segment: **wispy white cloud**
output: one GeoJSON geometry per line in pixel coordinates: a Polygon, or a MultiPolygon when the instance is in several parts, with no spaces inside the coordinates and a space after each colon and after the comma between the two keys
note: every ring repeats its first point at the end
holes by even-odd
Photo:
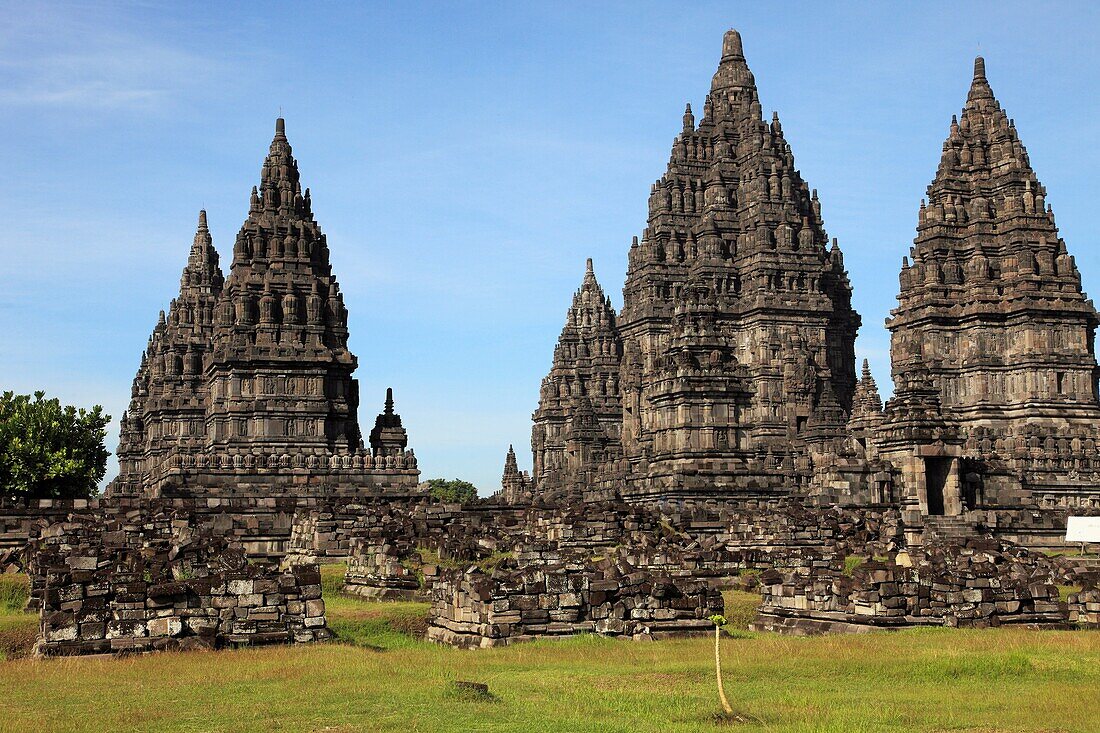
{"type": "Polygon", "coordinates": [[[0,96],[0,103],[10,107],[35,107],[95,112],[114,111],[145,112],[163,108],[180,92],[198,86],[216,70],[216,64],[208,56],[181,47],[175,39],[157,39],[144,32],[131,18],[133,7],[97,8],[87,5],[43,5],[9,6],[0,10],[0,96]]]}
{"type": "Polygon", "coordinates": [[[167,96],[165,90],[155,89],[129,89],[104,80],[98,80],[77,85],[48,88],[28,88],[0,90],[0,102],[10,105],[27,105],[61,107],[73,107],[111,109],[129,109],[152,108],[163,102],[167,96]]]}

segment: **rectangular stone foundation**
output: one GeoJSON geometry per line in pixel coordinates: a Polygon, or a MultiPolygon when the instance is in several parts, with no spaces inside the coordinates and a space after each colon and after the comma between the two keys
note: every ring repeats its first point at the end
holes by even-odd
{"type": "Polygon", "coordinates": [[[155,511],[119,510],[69,515],[66,520],[47,526],[29,548],[28,572],[31,577],[32,599],[39,609],[40,633],[35,654],[53,656],[218,648],[230,646],[312,642],[329,639],[319,571],[316,566],[299,566],[283,571],[249,562],[239,545],[210,525],[168,506],[155,511]]]}
{"type": "Polygon", "coordinates": [[[711,632],[714,627],[708,616],[723,613],[722,595],[704,582],[679,579],[634,569],[623,561],[604,559],[596,561],[581,560],[495,569],[488,573],[475,568],[463,571],[445,571],[433,587],[428,639],[464,648],[488,648],[549,637],[566,637],[587,633],[637,639],[657,639],[711,632]]]}

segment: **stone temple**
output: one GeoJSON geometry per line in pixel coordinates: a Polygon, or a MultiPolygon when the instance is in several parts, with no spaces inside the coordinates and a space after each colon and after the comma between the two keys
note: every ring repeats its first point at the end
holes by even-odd
{"type": "Polygon", "coordinates": [[[580,633],[648,639],[713,631],[724,588],[763,589],[755,628],[796,633],[924,626],[1100,626],[1100,575],[1089,559],[1033,552],[1064,547],[1068,514],[1100,514],[1099,416],[1094,336],[1099,319],[1012,123],[995,99],[979,57],[963,114],[952,122],[939,169],[921,205],[914,244],[902,262],[898,303],[889,320],[894,392],[884,404],[866,360],[857,374],[854,344],[860,323],[839,245],[826,234],[817,193],[801,178],[777,115],[766,121],[738,33],[729,31],[699,121],[687,107],[665,172],[651,189],[647,225],[630,246],[622,309],[616,313],[589,259],[541,386],[531,434],[533,469],[525,473],[510,446],[497,496],[462,503],[434,498],[423,485],[390,389],[366,439],[360,425],[356,358],[348,349],[348,313],[280,118],[225,277],[202,211],[177,298],[161,316],[142,356],[118,446],[120,473],[103,498],[0,506],[0,570],[25,569],[40,616],[39,655],[91,654],[317,641],[329,637],[317,562],[347,562],[344,592],[369,598],[431,600],[427,638],[456,646],[485,647],[580,633]],[[1057,586],[1081,588],[1063,601],[1057,586]]]}
{"type": "Polygon", "coordinates": [[[347,492],[364,495],[403,495],[415,492],[419,473],[390,393],[367,448],[358,421],[359,387],[352,375],[358,362],[348,348],[347,310],[331,265],[327,240],[313,216],[309,189],[304,189],[280,118],[257,187],[252,188],[248,216],[236,237],[228,278],[222,274],[203,210],[178,295],[152,332],[133,385],[131,403],[122,421],[119,450],[120,474],[107,490],[110,496],[175,497],[256,494],[267,495],[347,492]]]}
{"type": "Polygon", "coordinates": [[[732,31],[724,39],[722,57],[697,124],[689,104],[666,171],[651,189],[647,228],[630,246],[623,310],[616,316],[589,268],[555,352],[554,365],[543,386],[533,432],[534,478],[544,490],[563,490],[595,481],[634,499],[732,497],[763,501],[806,487],[812,453],[835,451],[844,441],[856,386],[854,343],[860,319],[851,306],[851,289],[836,240],[829,244],[816,192],[800,177],[777,115],[764,122],[754,78],[744,58],[740,36],[732,31]]]}
{"type": "Polygon", "coordinates": [[[1035,524],[1034,532],[1051,531],[1033,509],[1100,506],[1100,467],[1095,460],[1099,408],[1094,340],[1097,317],[1022,144],[988,84],[980,57],[962,116],[952,122],[940,167],[920,209],[916,240],[902,266],[899,304],[889,320],[895,394],[884,406],[866,362],[858,379],[853,346],[861,320],[850,304],[852,291],[838,244],[827,237],[817,194],[799,174],[777,114],[766,122],[738,32],[729,31],[698,123],[688,105],[665,172],[650,191],[648,225],[630,246],[622,311],[615,313],[589,262],[541,388],[532,428],[533,473],[526,479],[510,456],[502,498],[510,501],[621,497],[633,503],[721,501],[756,507],[789,496],[822,506],[895,506],[905,511],[910,522],[950,534],[988,523],[1035,524]]]}
{"type": "Polygon", "coordinates": [[[945,418],[958,432],[958,442],[949,448],[922,499],[932,513],[959,513],[962,507],[1030,502],[1046,505],[1087,503],[1097,496],[1096,449],[1100,421],[1094,336],[1098,321],[1095,307],[1082,290],[1081,276],[1056,227],[1053,213],[1013,124],[995,98],[986,77],[984,59],[976,59],[973,80],[962,115],[953,119],[938,171],[920,208],[915,243],[901,268],[899,302],[889,321],[893,375],[896,385],[924,379],[933,385],[945,418]]]}

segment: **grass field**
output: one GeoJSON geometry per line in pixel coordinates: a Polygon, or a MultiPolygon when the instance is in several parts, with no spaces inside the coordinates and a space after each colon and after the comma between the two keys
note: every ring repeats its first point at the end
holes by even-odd
{"type": "MultiPolygon", "coordinates": [[[[0,664],[0,730],[9,731],[473,731],[714,731],[968,731],[973,732],[1100,731],[1100,632],[1066,632],[919,630],[875,635],[793,638],[736,631],[723,640],[724,675],[731,703],[753,723],[718,723],[711,638],[645,643],[586,637],[491,650],[463,651],[426,644],[413,637],[423,626],[424,604],[376,604],[332,596],[340,569],[325,569],[331,626],[346,643],[107,659],[14,660],[0,664]],[[487,683],[494,700],[466,696],[452,686],[455,679],[487,683]]],[[[727,615],[744,623],[752,597],[732,594],[727,615]]],[[[8,606],[0,628],[27,623],[8,606]]]]}

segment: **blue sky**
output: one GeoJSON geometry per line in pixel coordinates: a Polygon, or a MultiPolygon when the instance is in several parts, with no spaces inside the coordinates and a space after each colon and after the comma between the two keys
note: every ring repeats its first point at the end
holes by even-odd
{"type": "Polygon", "coordinates": [[[367,428],[391,385],[425,476],[464,477],[487,493],[497,488],[507,444],[516,443],[522,467],[529,467],[530,415],[586,256],[618,308],[630,239],[644,227],[649,186],[663,171],[687,101],[700,111],[727,27],[739,28],[767,117],[777,109],[803,177],[819,191],[827,229],[842,245],[864,323],[856,348],[889,392],[888,336],[881,324],[896,301],[898,269],[914,235],[918,203],[934,173],[951,116],[963,106],[976,51],[982,50],[993,89],[1016,123],[1089,292],[1100,292],[1100,251],[1095,247],[1100,69],[1100,5],[1085,3],[716,3],[78,3],[0,2],[0,196],[4,214],[0,237],[0,387],[25,392],[40,388],[77,405],[103,404],[116,419],[124,411],[137,361],[158,313],[176,293],[200,208],[207,208],[215,245],[225,256],[242,221],[280,110],[345,293],[367,428]]]}

